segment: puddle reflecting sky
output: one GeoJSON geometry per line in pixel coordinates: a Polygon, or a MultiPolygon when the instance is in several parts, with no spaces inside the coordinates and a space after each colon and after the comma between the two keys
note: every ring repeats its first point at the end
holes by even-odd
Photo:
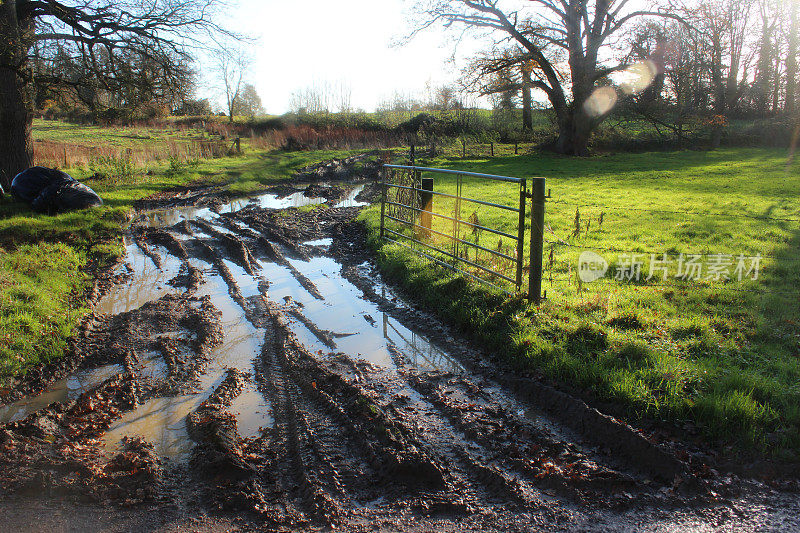
{"type": "MultiPolygon", "coordinates": [[[[283,209],[293,207],[295,208],[326,203],[325,198],[310,198],[305,196],[302,190],[281,198],[271,193],[266,193],[258,196],[241,198],[222,205],[218,210],[219,213],[230,213],[238,211],[249,206],[257,206],[269,209],[283,209]]],[[[160,209],[144,212],[143,216],[149,226],[157,228],[170,227],[184,220],[192,220],[200,218],[212,221],[219,216],[216,211],[204,207],[178,207],[180,208],[160,209]]],[[[369,205],[369,202],[358,202],[355,197],[362,192],[367,185],[361,184],[351,189],[343,200],[336,204],[335,207],[356,207],[369,205]]],[[[326,182],[319,182],[319,186],[330,186],[333,184],[326,182]]],[[[304,187],[301,183],[298,187],[304,187]]]]}
{"type": "MultiPolygon", "coordinates": [[[[314,257],[309,262],[289,259],[290,263],[316,285],[325,300],[319,300],[310,295],[294,278],[289,269],[273,263],[261,262],[264,277],[270,281],[269,298],[280,303],[287,296],[302,304],[301,312],[319,328],[334,333],[338,351],[383,366],[395,366],[388,345],[393,344],[407,359],[409,363],[423,370],[441,370],[459,372],[463,369],[454,359],[434,346],[423,336],[417,334],[382,312],[376,305],[364,299],[362,292],[340,274],[341,265],[330,257],[314,257]]],[[[314,352],[330,352],[329,348],[325,346],[300,321],[292,321],[293,330],[303,344],[314,352]]]]}
{"type": "MultiPolygon", "coordinates": [[[[223,379],[227,368],[233,368],[253,374],[253,359],[259,355],[264,336],[264,330],[253,327],[246,318],[243,311],[229,295],[227,285],[219,275],[213,272],[210,263],[192,259],[190,264],[205,271],[206,284],[202,284],[197,296],[209,295],[222,316],[224,337],[221,345],[212,350],[209,364],[199,381],[198,393],[179,397],[153,399],[123,417],[105,434],[105,447],[108,452],[118,451],[123,437],[140,436],[153,443],[159,455],[180,462],[188,460],[194,445],[188,434],[185,418],[210,396],[223,379]]],[[[248,436],[254,436],[260,427],[268,427],[273,424],[269,404],[255,389],[246,389],[247,395],[236,403],[237,422],[248,436]]],[[[242,270],[233,274],[238,277],[242,275],[252,278],[242,270]]]]}
{"type": "Polygon", "coordinates": [[[162,268],[158,268],[150,257],[146,256],[134,242],[126,240],[126,259],[133,269],[131,281],[116,286],[106,295],[102,298],[95,308],[96,313],[114,315],[137,309],[148,302],[156,300],[169,293],[174,292],[174,288],[166,283],[178,275],[182,263],[180,259],[170,254],[164,249],[160,247],[154,247],[155,251],[161,256],[162,268]]]}
{"type": "Polygon", "coordinates": [[[361,202],[356,200],[356,196],[357,196],[365,189],[366,185],[362,184],[349,191],[346,197],[341,201],[333,207],[358,207],[370,205],[369,202],[361,202]]]}
{"type": "Polygon", "coordinates": [[[66,402],[76,399],[82,394],[123,371],[122,367],[118,365],[108,365],[89,370],[81,370],[76,372],[68,377],[53,384],[44,392],[38,395],[20,400],[14,403],[0,407],[0,423],[14,422],[24,419],[30,414],[55,402],[66,402]]]}
{"type": "Polygon", "coordinates": [[[236,416],[238,433],[242,438],[254,438],[260,436],[262,428],[266,429],[272,426],[274,422],[270,404],[252,382],[248,382],[241,394],[234,400],[228,410],[232,414],[236,416]]]}
{"type": "MultiPolygon", "coordinates": [[[[325,299],[319,300],[310,295],[295,278],[290,269],[270,262],[258,262],[262,269],[255,278],[233,262],[225,260],[225,264],[235,278],[242,296],[249,298],[260,294],[259,282],[262,278],[269,282],[268,298],[283,305],[288,297],[300,304],[299,310],[318,328],[332,332],[337,351],[387,367],[395,367],[391,346],[402,354],[402,364],[410,364],[424,370],[462,371],[462,367],[450,356],[381,311],[378,306],[364,299],[360,290],[342,277],[340,264],[330,257],[315,257],[309,261],[291,260],[292,266],[313,282],[325,299]]],[[[193,445],[186,428],[186,416],[207,399],[223,378],[227,367],[254,374],[253,362],[260,354],[265,332],[253,326],[246,318],[244,312],[231,297],[225,282],[209,263],[191,258],[190,263],[204,272],[205,282],[197,292],[197,297],[208,296],[222,315],[224,338],[222,344],[214,350],[205,372],[200,378],[198,393],[177,397],[152,399],[124,416],[105,434],[106,451],[115,452],[125,436],[140,436],[153,443],[161,456],[183,461],[189,458],[193,445]]],[[[131,281],[112,290],[97,306],[97,313],[116,314],[132,310],[177,290],[166,283],[180,272],[181,261],[160,247],[155,247],[164,262],[160,270],[133,242],[127,242],[127,260],[134,269],[131,281]]],[[[0,409],[0,420],[10,420],[46,406],[53,402],[75,397],[123,369],[117,367],[105,367],[84,373],[78,373],[52,387],[44,394],[0,409]]],[[[269,403],[251,381],[229,410],[237,417],[240,434],[245,437],[256,437],[262,428],[274,425],[269,403]]],[[[276,209],[323,203],[323,199],[311,199],[297,193],[282,199],[270,193],[254,199],[238,200],[223,207],[222,212],[236,211],[252,203],[276,209]]],[[[145,218],[155,227],[169,227],[185,219],[203,218],[214,224],[219,216],[208,209],[182,208],[151,212],[145,218]]],[[[291,327],[300,340],[310,351],[327,353],[331,351],[300,321],[291,318],[291,327]]],[[[143,374],[161,380],[166,374],[166,369],[158,354],[140,354],[143,374]]],[[[363,185],[354,189],[339,205],[363,205],[354,199],[364,189],[363,185]]],[[[331,246],[332,239],[320,239],[306,244],[323,247],[331,246]]],[[[371,274],[376,290],[385,292],[387,288],[371,274]]]]}
{"type": "Polygon", "coordinates": [[[124,437],[140,436],[154,445],[155,451],[159,456],[180,461],[188,460],[194,445],[188,434],[186,417],[197,408],[210,394],[209,390],[199,394],[151,399],[132,411],[127,413],[105,433],[105,447],[107,452],[114,453],[119,450],[120,444],[124,437]]]}

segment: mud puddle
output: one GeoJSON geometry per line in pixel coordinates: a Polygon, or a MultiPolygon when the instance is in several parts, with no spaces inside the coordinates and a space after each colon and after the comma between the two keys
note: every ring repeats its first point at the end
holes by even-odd
{"type": "MultiPolygon", "coordinates": [[[[104,436],[105,450],[110,453],[118,451],[126,438],[141,437],[154,445],[155,451],[160,457],[184,464],[190,459],[194,444],[189,435],[186,418],[208,399],[222,380],[227,369],[232,368],[248,373],[253,373],[253,360],[260,351],[264,333],[252,325],[247,319],[244,312],[230,296],[227,284],[208,262],[193,258],[189,263],[205,272],[205,282],[195,295],[199,297],[209,297],[220,314],[224,334],[222,343],[212,351],[209,364],[198,380],[195,393],[176,397],[153,398],[134,411],[126,414],[104,436]]],[[[255,436],[260,427],[270,427],[269,404],[255,391],[250,391],[238,401],[235,415],[243,427],[254,428],[248,431],[248,436],[255,436]]],[[[244,282],[240,285],[249,296],[258,294],[257,281],[232,262],[225,261],[226,265],[244,282]]],[[[145,368],[141,375],[164,374],[165,368],[155,357],[156,364],[145,368]]],[[[147,299],[147,291],[143,286],[141,298],[147,299]]],[[[157,289],[151,296],[159,296],[157,289]]]]}
{"type": "MultiPolygon", "coordinates": [[[[250,275],[241,265],[226,257],[220,260],[235,281],[235,289],[244,300],[264,296],[286,308],[292,331],[310,352],[320,355],[336,352],[377,365],[395,368],[395,358],[401,353],[405,363],[421,370],[462,371],[459,363],[413,330],[406,327],[363,297],[363,293],[341,275],[342,265],[330,257],[316,256],[306,260],[287,259],[293,269],[265,260],[256,260],[257,276],[250,275]],[[317,287],[318,295],[312,295],[297,279],[298,272],[317,287]],[[266,294],[261,293],[266,281],[269,287],[266,294]]],[[[200,378],[196,394],[170,398],[154,398],[119,420],[105,436],[105,449],[110,452],[118,450],[125,438],[139,436],[154,444],[156,453],[166,459],[184,462],[190,458],[193,445],[186,424],[186,417],[208,399],[229,367],[253,376],[253,364],[263,345],[264,330],[253,325],[242,306],[230,296],[231,287],[210,262],[193,257],[188,263],[204,272],[205,282],[196,292],[197,297],[208,296],[221,314],[224,333],[222,344],[213,351],[210,365],[200,378]]],[[[133,267],[133,276],[129,286],[107,297],[100,305],[100,309],[115,312],[127,311],[134,303],[157,299],[171,288],[167,282],[180,271],[181,261],[170,254],[160,270],[135,246],[130,246],[129,261],[133,267]]],[[[269,403],[254,383],[248,382],[229,408],[229,412],[234,415],[242,438],[255,438],[274,424],[269,403]]],[[[173,214],[153,220],[157,227],[165,221],[180,221],[200,218],[212,224],[215,231],[230,235],[234,232],[220,224],[216,214],[182,207],[183,214],[173,214]]],[[[274,209],[287,204],[312,205],[314,201],[295,194],[281,199],[270,195],[257,203],[274,209]]],[[[303,246],[316,247],[323,251],[332,244],[332,237],[304,241],[303,246]]],[[[208,240],[210,236],[198,230],[180,238],[185,243],[195,239],[208,240]]],[[[364,189],[360,186],[355,188],[342,203],[359,204],[354,198],[364,189]]],[[[238,204],[234,203],[225,208],[220,212],[231,212],[238,204]]],[[[253,201],[249,200],[238,205],[252,206],[253,201]]]]}
{"type": "Polygon", "coordinates": [[[119,365],[107,365],[102,367],[85,370],[80,370],[50,386],[46,391],[33,397],[23,399],[8,405],[0,407],[0,424],[19,421],[33,413],[47,407],[56,402],[69,402],[76,399],[81,395],[112,377],[121,373],[124,369],[119,365]]]}
{"type": "MultiPolygon", "coordinates": [[[[290,307],[297,307],[302,315],[319,328],[330,333],[332,345],[326,345],[298,320],[292,320],[293,329],[306,347],[315,352],[339,352],[385,367],[394,367],[392,349],[406,355],[409,364],[422,370],[461,371],[461,365],[442,350],[435,347],[428,339],[403,325],[380,310],[379,306],[365,299],[361,291],[341,275],[342,265],[331,257],[312,257],[310,261],[288,260],[293,267],[313,282],[323,299],[316,298],[301,286],[289,270],[274,263],[260,263],[266,278],[272,280],[269,292],[270,300],[287,302],[290,307]]],[[[327,246],[330,242],[324,239],[317,241],[307,241],[306,245],[327,246]]]]}
{"type": "Polygon", "coordinates": [[[95,308],[95,314],[115,315],[136,309],[148,302],[156,300],[161,297],[175,291],[167,282],[178,275],[182,263],[180,259],[170,254],[165,254],[166,250],[160,249],[161,265],[156,265],[153,259],[144,253],[140,247],[127,236],[125,246],[126,252],[125,260],[126,264],[123,268],[130,269],[131,278],[129,282],[115,286],[98,303],[95,308]]]}

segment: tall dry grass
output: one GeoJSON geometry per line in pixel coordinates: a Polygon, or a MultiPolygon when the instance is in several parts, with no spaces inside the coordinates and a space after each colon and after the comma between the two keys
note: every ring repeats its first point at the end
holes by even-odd
{"type": "Polygon", "coordinates": [[[376,131],[356,128],[340,127],[331,127],[317,128],[307,125],[290,125],[285,128],[268,131],[251,139],[251,146],[266,149],[298,150],[351,149],[368,148],[372,149],[393,147],[403,143],[401,136],[395,133],[386,131],[376,131]]]}
{"type": "MultiPolygon", "coordinates": [[[[393,132],[334,126],[316,127],[304,124],[264,130],[250,128],[240,123],[231,124],[217,121],[199,121],[191,123],[170,124],[167,130],[174,132],[183,132],[182,138],[165,140],[132,147],[121,147],[109,145],[46,140],[35,140],[34,145],[36,165],[56,168],[88,167],[100,160],[124,160],[139,168],[155,162],[175,161],[183,163],[205,159],[212,159],[235,154],[236,139],[241,139],[241,148],[255,150],[337,150],[390,148],[403,144],[402,135],[393,132]]],[[[143,139],[150,139],[147,125],[138,124],[132,136],[143,139]]],[[[160,123],[160,130],[166,126],[160,123]]]]}
{"type": "Polygon", "coordinates": [[[229,154],[231,150],[231,143],[220,141],[202,141],[194,140],[177,142],[173,140],[167,140],[155,144],[141,147],[129,148],[123,148],[111,146],[95,146],[64,142],[44,141],[34,141],[34,160],[36,165],[48,167],[67,168],[79,166],[89,167],[98,160],[117,159],[126,159],[136,166],[144,166],[149,163],[175,160],[185,162],[201,159],[209,159],[222,157],[229,154]]]}

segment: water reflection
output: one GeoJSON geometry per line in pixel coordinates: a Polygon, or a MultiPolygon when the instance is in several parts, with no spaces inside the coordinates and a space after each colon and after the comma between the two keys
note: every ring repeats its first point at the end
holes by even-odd
{"type": "Polygon", "coordinates": [[[47,407],[55,402],[66,402],[76,399],[82,394],[123,371],[122,367],[118,365],[109,365],[93,369],[78,371],[68,377],[53,384],[45,391],[39,395],[23,399],[0,408],[0,423],[5,423],[18,421],[39,410],[47,407]]]}
{"type": "Polygon", "coordinates": [[[271,427],[274,423],[270,404],[265,398],[262,392],[259,391],[254,383],[248,382],[242,392],[232,403],[228,410],[232,414],[237,418],[237,429],[240,436],[244,438],[252,438],[260,436],[263,429],[271,427]]]}
{"type": "Polygon", "coordinates": [[[365,202],[357,201],[356,197],[365,189],[366,185],[362,184],[349,191],[346,197],[341,201],[333,206],[338,208],[341,207],[359,207],[366,206],[370,205],[369,202],[365,202]]]}
{"type": "MultiPolygon", "coordinates": [[[[206,282],[196,294],[200,297],[209,295],[215,307],[221,312],[224,336],[221,344],[212,350],[209,364],[199,379],[196,393],[177,397],[157,398],[150,400],[132,412],[123,416],[105,435],[105,449],[112,453],[119,450],[123,437],[140,436],[154,444],[157,453],[161,456],[179,462],[189,460],[194,444],[189,436],[186,424],[186,417],[200,406],[220,384],[228,368],[234,368],[250,374],[254,374],[253,361],[260,353],[265,330],[256,328],[247,320],[244,312],[229,295],[227,283],[211,267],[210,263],[192,259],[193,264],[206,271],[206,282]]],[[[272,426],[271,410],[268,401],[252,387],[245,390],[232,409],[242,432],[249,437],[256,436],[259,428],[272,426]]],[[[247,278],[253,278],[231,263],[227,265],[244,286],[247,278]]]]}
{"type": "MultiPolygon", "coordinates": [[[[269,298],[277,302],[292,301],[299,305],[299,311],[319,328],[332,333],[336,346],[335,350],[386,367],[395,366],[392,348],[404,354],[410,364],[424,370],[440,370],[458,372],[463,370],[456,360],[437,348],[427,339],[382,312],[378,306],[366,299],[361,291],[341,275],[341,264],[329,257],[314,257],[310,261],[288,260],[294,267],[314,283],[324,299],[320,300],[310,295],[294,277],[288,268],[268,262],[260,262],[265,278],[270,280],[269,298]],[[377,320],[382,320],[383,328],[378,324],[377,320]]],[[[331,351],[299,320],[290,320],[290,326],[299,339],[310,351],[327,353],[331,351]]],[[[382,282],[377,281],[378,286],[383,287],[382,282]]]]}
{"type": "Polygon", "coordinates": [[[437,348],[425,337],[403,326],[383,313],[383,337],[390,342],[404,355],[408,358],[411,365],[421,370],[436,370],[457,373],[463,371],[463,367],[443,351],[437,348]]]}
{"type": "Polygon", "coordinates": [[[166,283],[179,274],[182,263],[180,259],[170,254],[163,248],[155,247],[155,251],[161,255],[162,267],[158,268],[150,257],[146,256],[136,244],[126,239],[125,246],[127,255],[126,259],[133,269],[132,277],[129,282],[117,285],[106,295],[102,298],[95,308],[97,314],[104,314],[115,315],[137,309],[146,303],[160,298],[175,290],[166,283]]]}
{"type": "Polygon", "coordinates": [[[162,457],[183,461],[188,460],[194,444],[189,437],[185,418],[210,396],[209,390],[200,394],[151,399],[132,411],[127,413],[105,433],[105,444],[107,452],[114,453],[119,450],[120,444],[124,437],[140,436],[154,445],[156,453],[162,457]]]}

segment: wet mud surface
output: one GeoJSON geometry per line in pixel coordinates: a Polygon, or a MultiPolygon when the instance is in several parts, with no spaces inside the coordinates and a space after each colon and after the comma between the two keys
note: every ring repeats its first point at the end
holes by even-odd
{"type": "Polygon", "coordinates": [[[776,487],[714,469],[714,465],[680,453],[532,377],[517,376],[430,315],[404,302],[380,277],[364,244],[364,230],[353,221],[364,198],[374,193],[374,183],[288,184],[256,198],[230,201],[211,192],[183,191],[153,199],[131,226],[125,263],[73,343],[68,365],[25,384],[0,410],[0,514],[21,530],[36,530],[34,517],[59,501],[61,511],[47,515],[52,528],[209,530],[226,529],[389,531],[525,531],[540,529],[564,531],[726,529],[787,531],[800,528],[800,505],[792,483],[776,487]],[[325,207],[309,210],[296,207],[324,203],[325,207]]]}

